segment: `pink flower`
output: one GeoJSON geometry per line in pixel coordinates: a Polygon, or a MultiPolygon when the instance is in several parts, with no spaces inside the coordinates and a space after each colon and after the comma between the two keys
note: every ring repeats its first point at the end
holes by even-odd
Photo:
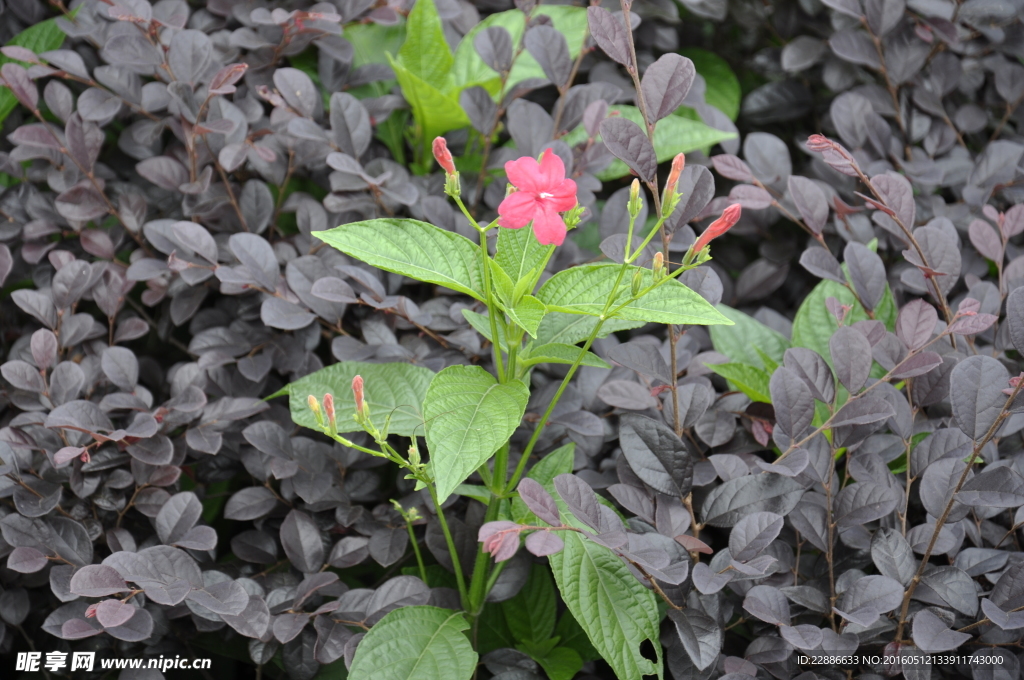
{"type": "Polygon", "coordinates": [[[565,178],[565,168],[561,158],[549,149],[545,149],[539,162],[529,156],[507,162],[505,168],[509,181],[518,190],[506,197],[498,208],[500,227],[519,229],[532,222],[534,234],[542,245],[562,245],[568,228],[558,213],[573,209],[577,205],[576,184],[573,180],[565,178]]]}

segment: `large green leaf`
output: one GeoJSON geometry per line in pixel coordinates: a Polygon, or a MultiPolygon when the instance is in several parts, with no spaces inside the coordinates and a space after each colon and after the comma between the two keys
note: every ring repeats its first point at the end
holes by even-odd
{"type": "MultiPolygon", "coordinates": [[[[524,30],[525,16],[520,10],[509,10],[490,15],[475,25],[463,38],[456,49],[452,71],[455,86],[460,90],[476,85],[483,86],[494,95],[498,94],[501,84],[499,75],[482,61],[474,46],[475,37],[481,31],[492,26],[502,26],[510,32],[513,45],[519,45],[524,30]]],[[[560,5],[540,5],[534,10],[533,15],[544,15],[550,17],[553,26],[565,35],[571,57],[576,58],[588,33],[586,12],[585,8],[560,5]]],[[[505,88],[509,90],[526,78],[545,78],[544,71],[532,56],[525,50],[517,57],[505,88]]]]}
{"type": "Polygon", "coordinates": [[[453,61],[453,57],[443,31],[442,23],[433,0],[417,0],[408,16],[405,41],[397,55],[400,63],[408,72],[438,89],[445,89],[453,61]]]}
{"type": "Polygon", "coordinates": [[[348,255],[381,269],[446,287],[483,301],[483,277],[479,249],[468,239],[460,235],[417,220],[392,218],[382,218],[346,224],[326,231],[312,232],[320,239],[348,255]]]}
{"type": "MultiPolygon", "coordinates": [[[[12,38],[6,45],[23,47],[38,54],[60,48],[65,38],[65,34],[58,26],[55,19],[49,19],[29,27],[12,38]]],[[[0,123],[8,116],[19,102],[7,86],[0,86],[0,123]]],[[[9,58],[0,56],[0,64],[13,62],[9,58]]],[[[76,8],[73,13],[78,13],[76,8]]]]}
{"type": "Polygon", "coordinates": [[[541,245],[530,229],[511,229],[503,228],[498,230],[498,237],[494,260],[515,284],[540,267],[547,252],[555,247],[541,245]]]}
{"type": "Polygon", "coordinates": [[[749,364],[762,369],[766,368],[757,350],[762,351],[777,364],[782,364],[784,351],[791,346],[790,342],[781,334],[742,312],[722,304],[718,304],[717,309],[735,324],[731,326],[715,326],[709,329],[714,348],[734,362],[749,364]]]}
{"type": "Polygon", "coordinates": [[[707,368],[726,379],[754,401],[766,403],[771,403],[769,387],[770,375],[767,371],[747,364],[739,363],[725,363],[721,364],[706,364],[707,368]]]}
{"type": "MultiPolygon", "coordinates": [[[[829,348],[829,340],[838,327],[838,322],[825,306],[827,298],[832,297],[851,308],[844,323],[848,325],[869,318],[866,312],[849,289],[835,281],[822,280],[805,299],[796,313],[793,324],[792,342],[794,346],[804,347],[817,351],[830,365],[832,361],[829,348]]],[[[888,330],[893,331],[897,309],[891,293],[888,287],[875,312],[875,318],[885,324],[888,330]]]]}
{"type": "Polygon", "coordinates": [[[565,549],[549,557],[555,580],[567,607],[585,631],[596,649],[612,668],[620,680],[635,680],[650,674],[663,679],[663,665],[659,640],[659,611],[655,595],[636,579],[622,560],[605,548],[585,539],[575,532],[564,532],[565,549]],[[641,646],[648,640],[657,655],[657,661],[653,662],[642,655],[641,646]]]}
{"type": "MultiPolygon", "coordinates": [[[[542,345],[531,346],[524,360],[525,365],[533,365],[541,363],[574,364],[582,351],[581,347],[559,343],[549,343],[542,345]]],[[[612,368],[609,364],[591,351],[586,351],[579,365],[601,368],[612,368]]]]}
{"type": "Polygon", "coordinates": [[[424,402],[424,415],[426,419],[426,438],[431,458],[431,467],[439,496],[442,502],[475,470],[488,460],[511,436],[522,420],[529,397],[529,390],[521,381],[515,380],[502,385],[489,373],[479,366],[450,366],[434,376],[427,390],[424,402]]]}
{"type": "Polygon", "coordinates": [[[452,130],[470,125],[470,121],[459,103],[456,93],[447,93],[422,79],[401,65],[395,60],[391,58],[391,66],[402,89],[402,94],[411,107],[415,121],[420,129],[418,137],[427,143],[434,138],[452,130]]]}
{"type": "MultiPolygon", "coordinates": [[[[666,161],[681,153],[687,153],[712,146],[722,141],[736,137],[735,133],[714,129],[701,122],[673,114],[662,119],[656,124],[654,144],[658,162],[666,161]]],[[[630,169],[621,161],[616,159],[606,168],[597,174],[598,179],[605,181],[629,175],[630,169]]],[[[636,123],[645,129],[642,116],[636,107],[622,105],[609,108],[609,113],[613,112],[636,123]]],[[[571,146],[586,140],[587,133],[582,124],[563,138],[571,146]]]]}
{"type": "Polygon", "coordinates": [[[372,421],[381,428],[389,417],[388,432],[404,436],[423,435],[424,416],[421,408],[429,385],[435,374],[426,368],[404,363],[388,363],[374,364],[358,362],[341,362],[324,368],[289,384],[269,398],[289,394],[289,404],[293,420],[299,425],[316,429],[316,421],[307,404],[308,395],[313,395],[320,401],[327,392],[334,395],[338,429],[341,433],[363,431],[354,420],[355,404],[351,388],[352,379],[358,374],[364,378],[365,399],[370,408],[372,421]]]}
{"type": "Polygon", "coordinates": [[[408,606],[394,610],[374,625],[358,645],[349,673],[350,677],[377,680],[469,680],[475,671],[478,657],[464,631],[470,626],[461,613],[430,606],[408,606]]]}
{"type": "MultiPolygon", "coordinates": [[[[536,345],[544,344],[557,343],[573,345],[586,339],[590,334],[599,321],[596,317],[558,312],[549,312],[544,318],[538,328],[536,339],[536,345]]],[[[644,321],[638,321],[627,319],[616,318],[606,320],[597,335],[598,338],[603,338],[614,332],[631,329],[644,325],[644,321]]]]}
{"type": "Polygon", "coordinates": [[[398,54],[405,41],[406,31],[406,21],[402,18],[399,23],[389,26],[373,23],[354,23],[346,25],[344,29],[344,36],[347,41],[352,44],[354,51],[352,67],[356,68],[370,63],[388,64],[387,54],[398,54]]]}
{"type": "Polygon", "coordinates": [[[561,645],[575,650],[583,661],[593,661],[600,658],[586,634],[570,612],[566,610],[561,616],[556,626],[555,633],[558,637],[561,645]]]}
{"type": "Polygon", "coordinates": [[[731,119],[735,121],[739,112],[741,100],[741,89],[739,81],[735,74],[726,61],[719,56],[710,51],[698,48],[687,48],[680,51],[681,55],[693,60],[696,71],[704,78],[706,86],[705,93],[705,102],[723,112],[731,119]]]}
{"type": "MultiPolygon", "coordinates": [[[[575,267],[558,273],[546,282],[537,293],[537,297],[553,311],[600,317],[617,278],[621,265],[613,264],[599,264],[575,267]]],[[[671,324],[696,324],[700,325],[731,324],[730,320],[719,312],[698,294],[673,278],[616,312],[616,317],[637,321],[671,324]]],[[[644,273],[642,283],[645,288],[653,284],[653,271],[630,266],[620,283],[613,308],[629,300],[631,280],[638,269],[644,273]]]]}
{"type": "Polygon", "coordinates": [[[513,598],[502,603],[510,630],[518,643],[531,642],[538,643],[547,642],[552,636],[556,622],[557,604],[554,585],[548,569],[544,565],[536,563],[532,566],[527,582],[513,598]]]}
{"type": "Polygon", "coordinates": [[[526,295],[513,307],[505,307],[506,312],[512,321],[525,330],[533,337],[536,337],[538,328],[546,313],[546,309],[545,305],[532,295],[526,295]]]}
{"type": "Polygon", "coordinates": [[[542,656],[534,657],[547,674],[550,680],[572,680],[581,669],[583,662],[578,652],[569,647],[560,646],[552,649],[542,656]]]}
{"type": "MultiPolygon", "coordinates": [[[[489,317],[464,308],[461,311],[463,316],[471,326],[487,340],[493,344],[496,344],[492,336],[489,317]]],[[[508,343],[503,328],[503,324],[497,324],[498,341],[497,344],[503,351],[508,351],[508,343]]]]}

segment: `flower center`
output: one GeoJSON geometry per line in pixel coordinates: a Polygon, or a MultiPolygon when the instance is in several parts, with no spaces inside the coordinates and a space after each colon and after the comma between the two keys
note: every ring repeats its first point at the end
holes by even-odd
{"type": "Polygon", "coordinates": [[[553,196],[553,194],[546,192],[540,192],[538,197],[545,199],[554,197],[553,196]]]}

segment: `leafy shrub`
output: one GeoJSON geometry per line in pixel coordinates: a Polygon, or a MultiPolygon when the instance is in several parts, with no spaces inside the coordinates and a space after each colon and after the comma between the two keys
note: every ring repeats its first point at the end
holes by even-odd
{"type": "Polygon", "coordinates": [[[50,20],[43,4],[22,0],[6,6],[0,115],[3,120],[0,273],[5,351],[0,475],[0,651],[95,651],[102,657],[227,655],[269,677],[442,678],[727,677],[1019,677],[1024,594],[1021,356],[1024,352],[1022,137],[1024,30],[1017,5],[883,0],[760,4],[703,0],[670,3],[641,0],[621,7],[451,2],[301,4],[279,8],[227,2],[77,2],[50,20]],[[798,659],[857,655],[853,663],[803,665],[798,659]],[[922,660],[959,649],[956,664],[922,660]]]}

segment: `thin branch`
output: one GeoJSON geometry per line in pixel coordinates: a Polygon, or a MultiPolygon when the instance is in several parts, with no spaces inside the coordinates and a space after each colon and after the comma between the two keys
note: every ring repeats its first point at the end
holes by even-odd
{"type": "Polygon", "coordinates": [[[902,641],[903,630],[906,623],[910,601],[930,558],[941,531],[956,501],[956,495],[965,483],[982,449],[996,434],[1006,418],[1010,415],[1010,408],[1024,385],[1024,381],[1020,381],[1017,385],[1004,404],[999,414],[981,439],[977,441],[965,468],[956,485],[950,494],[949,499],[942,513],[936,521],[934,530],[915,574],[904,595],[898,624],[895,639],[898,643],[902,641]]]}

